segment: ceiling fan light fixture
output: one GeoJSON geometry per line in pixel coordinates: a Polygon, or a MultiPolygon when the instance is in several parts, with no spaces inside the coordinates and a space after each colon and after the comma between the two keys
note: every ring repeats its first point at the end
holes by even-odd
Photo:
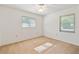
{"type": "Polygon", "coordinates": [[[47,6],[43,4],[39,4],[38,7],[38,11],[40,12],[44,12],[46,10],[47,6]]]}
{"type": "Polygon", "coordinates": [[[44,11],[44,9],[40,9],[37,11],[42,12],[44,11]]]}

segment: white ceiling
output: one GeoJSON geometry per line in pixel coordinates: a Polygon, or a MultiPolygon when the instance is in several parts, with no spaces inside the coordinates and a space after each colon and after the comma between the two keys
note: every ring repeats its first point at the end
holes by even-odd
{"type": "Polygon", "coordinates": [[[42,15],[46,15],[52,12],[52,13],[55,12],[59,11],[70,8],[78,6],[77,4],[44,4],[48,7],[47,8],[44,12],[40,12],[36,9],[38,8],[36,4],[7,4],[6,6],[20,9],[26,11],[38,14],[42,15]]]}

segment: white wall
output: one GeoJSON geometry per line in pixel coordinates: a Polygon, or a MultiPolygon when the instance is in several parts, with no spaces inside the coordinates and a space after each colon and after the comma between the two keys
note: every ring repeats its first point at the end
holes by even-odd
{"type": "Polygon", "coordinates": [[[20,41],[33,38],[40,36],[44,35],[43,34],[42,25],[43,20],[42,22],[43,17],[42,16],[31,13],[16,9],[8,8],[10,7],[0,6],[0,46],[7,44],[10,44],[11,43],[20,41]],[[34,17],[36,21],[36,27],[34,28],[22,28],[21,25],[22,27],[21,20],[22,19],[21,16],[27,16],[34,17]]]}
{"type": "Polygon", "coordinates": [[[50,15],[45,16],[44,21],[45,21],[44,24],[44,35],[50,38],[53,38],[63,41],[77,45],[79,45],[79,9],[77,6],[76,8],[72,8],[58,12],[49,14],[50,15]],[[61,32],[59,32],[59,16],[63,15],[72,14],[70,13],[75,13],[75,33],[61,32]]]}
{"type": "Polygon", "coordinates": [[[43,34],[48,37],[50,38],[54,38],[59,40],[71,43],[77,45],[79,45],[79,8],[73,8],[58,12],[49,14],[50,15],[45,16],[44,20],[42,16],[27,12],[16,9],[8,8],[10,7],[0,6],[0,46],[7,44],[8,44],[20,41],[29,39],[34,38],[40,36],[44,35],[43,34]],[[76,29],[75,27],[76,32],[74,33],[60,32],[59,31],[59,16],[69,14],[71,13],[75,13],[75,16],[76,20],[75,18],[76,25],[75,23],[76,29]],[[36,18],[37,27],[35,28],[22,28],[21,25],[21,16],[28,16],[36,18]],[[43,19],[44,21],[44,25],[43,24],[43,19]],[[44,27],[44,29],[42,28],[44,27]],[[44,31],[44,34],[43,32],[44,31]]]}

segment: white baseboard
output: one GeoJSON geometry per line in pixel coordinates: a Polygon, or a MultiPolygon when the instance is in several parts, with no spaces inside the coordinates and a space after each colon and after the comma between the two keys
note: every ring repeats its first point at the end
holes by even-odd
{"type": "Polygon", "coordinates": [[[47,37],[51,39],[54,39],[62,41],[73,45],[79,46],[79,44],[75,42],[71,42],[66,40],[60,39],[60,38],[47,35],[44,36],[47,37]]]}

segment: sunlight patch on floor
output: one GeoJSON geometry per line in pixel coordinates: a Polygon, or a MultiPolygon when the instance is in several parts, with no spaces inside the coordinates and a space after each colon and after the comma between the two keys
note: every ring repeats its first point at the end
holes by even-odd
{"type": "Polygon", "coordinates": [[[39,53],[43,52],[44,51],[50,47],[54,45],[53,44],[48,42],[47,42],[43,44],[34,48],[34,50],[38,52],[39,53]]]}

